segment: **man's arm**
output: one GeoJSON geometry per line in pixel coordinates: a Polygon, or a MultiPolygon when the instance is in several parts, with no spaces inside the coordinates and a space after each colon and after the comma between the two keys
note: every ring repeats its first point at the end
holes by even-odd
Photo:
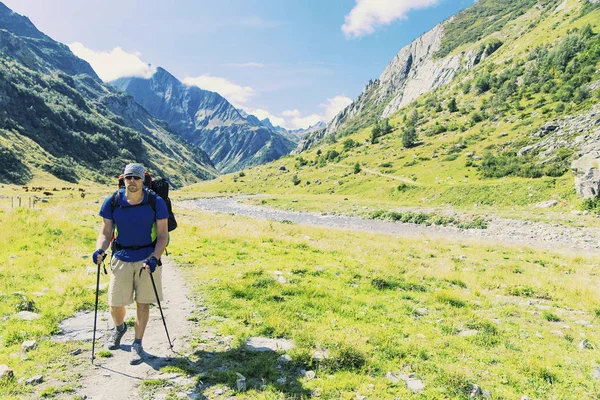
{"type": "Polygon", "coordinates": [[[108,249],[113,233],[113,221],[107,218],[103,218],[103,223],[99,235],[97,239],[96,248],[101,249],[105,251],[108,249]]]}
{"type": "Polygon", "coordinates": [[[159,259],[164,251],[168,243],[168,218],[163,219],[156,220],[156,226],[157,234],[155,250],[151,255],[159,259]]]}

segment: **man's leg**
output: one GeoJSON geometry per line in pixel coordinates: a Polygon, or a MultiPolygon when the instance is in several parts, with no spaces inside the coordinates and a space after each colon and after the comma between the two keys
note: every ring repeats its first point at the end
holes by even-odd
{"type": "MultiPolygon", "coordinates": [[[[129,364],[135,365],[142,362],[144,355],[142,341],[149,318],[149,305],[156,302],[156,297],[149,272],[145,270],[140,274],[136,274],[134,278],[135,299],[137,308],[137,312],[135,324],[135,339],[132,348],[132,357],[129,364]]],[[[162,299],[161,277],[162,267],[158,267],[153,274],[157,290],[159,294],[159,298],[162,299]]]]}
{"type": "Polygon", "coordinates": [[[109,341],[108,350],[115,350],[119,349],[121,340],[128,328],[124,322],[126,314],[126,310],[125,305],[130,304],[133,300],[133,271],[131,263],[126,263],[114,258],[111,261],[111,272],[108,296],[108,300],[110,307],[111,316],[115,325],[115,328],[109,341]]]}
{"type": "Polygon", "coordinates": [[[135,330],[135,339],[142,340],[145,332],[145,330],[149,320],[149,304],[136,303],[137,311],[134,328],[135,330]]]}
{"type": "Polygon", "coordinates": [[[135,365],[140,364],[143,360],[144,356],[144,352],[142,344],[142,341],[149,318],[149,304],[145,303],[140,303],[136,302],[136,316],[134,328],[135,328],[135,338],[131,348],[131,355],[130,364],[135,365]]]}
{"type": "Polygon", "coordinates": [[[118,307],[120,306],[111,306],[110,309],[111,316],[115,325],[115,326],[119,326],[123,324],[125,319],[126,313],[126,309],[124,306],[118,307]]]}

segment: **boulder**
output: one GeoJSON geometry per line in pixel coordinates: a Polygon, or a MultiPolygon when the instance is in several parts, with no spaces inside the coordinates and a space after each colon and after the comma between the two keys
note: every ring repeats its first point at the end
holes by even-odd
{"type": "Polygon", "coordinates": [[[7,365],[3,364],[1,365],[0,366],[0,379],[5,378],[9,378],[14,376],[14,374],[13,370],[8,367],[7,365]]]}
{"type": "Polygon", "coordinates": [[[575,187],[577,192],[581,199],[590,199],[598,197],[600,190],[600,170],[596,168],[590,168],[581,176],[576,177],[575,182],[575,187]]]}

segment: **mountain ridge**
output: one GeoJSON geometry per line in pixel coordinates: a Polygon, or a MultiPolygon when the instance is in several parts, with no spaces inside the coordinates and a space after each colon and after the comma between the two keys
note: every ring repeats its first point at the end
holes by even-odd
{"type": "Polygon", "coordinates": [[[243,115],[223,97],[217,93],[184,84],[163,68],[159,67],[151,78],[129,77],[119,78],[110,84],[130,94],[154,116],[167,122],[177,134],[200,147],[207,152],[217,168],[224,172],[230,172],[277,159],[284,155],[289,154],[296,144],[285,136],[266,127],[254,116],[243,115]]]}
{"type": "Polygon", "coordinates": [[[174,135],[164,123],[154,118],[131,98],[102,83],[88,63],[78,58],[64,45],[43,34],[25,17],[21,17],[0,3],[0,112],[0,178],[3,182],[26,183],[37,173],[49,173],[62,180],[74,182],[84,179],[108,183],[121,172],[124,164],[133,161],[142,162],[153,173],[170,177],[174,184],[181,185],[216,176],[217,172],[207,156],[199,149],[174,135]],[[21,36],[8,30],[13,29],[28,36],[21,36]]]}

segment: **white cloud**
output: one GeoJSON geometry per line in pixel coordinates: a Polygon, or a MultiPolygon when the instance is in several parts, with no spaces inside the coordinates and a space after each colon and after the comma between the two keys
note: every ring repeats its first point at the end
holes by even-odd
{"type": "Polygon", "coordinates": [[[356,0],[356,5],[345,18],[345,23],[341,28],[347,38],[356,38],[364,35],[373,33],[376,25],[387,25],[398,19],[405,19],[408,12],[413,9],[426,8],[437,4],[440,0],[356,0]]]}
{"type": "Polygon", "coordinates": [[[264,109],[259,109],[243,108],[247,113],[255,116],[261,120],[268,118],[273,125],[276,126],[286,127],[287,125],[285,119],[281,117],[276,116],[272,114],[268,111],[264,109]]]}
{"type": "Polygon", "coordinates": [[[278,114],[274,114],[263,108],[255,109],[244,107],[244,110],[249,114],[254,115],[260,119],[268,118],[273,125],[282,127],[289,130],[298,129],[305,129],[321,121],[328,122],[343,109],[352,102],[352,99],[345,96],[339,95],[332,98],[328,98],[326,103],[319,105],[324,110],[321,115],[315,113],[303,116],[301,111],[297,109],[291,109],[285,110],[278,114]]]}
{"type": "Polygon", "coordinates": [[[331,120],[341,111],[347,106],[352,103],[352,99],[348,97],[339,95],[332,98],[328,98],[326,104],[320,104],[320,107],[324,109],[323,121],[328,122],[331,120]]]}
{"type": "Polygon", "coordinates": [[[299,110],[286,110],[276,115],[263,108],[256,109],[245,107],[243,107],[244,111],[255,116],[261,120],[267,118],[268,118],[274,126],[279,126],[289,130],[300,129],[304,129],[321,121],[323,117],[317,114],[311,114],[303,117],[299,110]]]}
{"type": "Polygon", "coordinates": [[[82,43],[74,42],[68,46],[74,54],[88,62],[103,81],[108,82],[121,77],[137,76],[147,78],[151,77],[154,73],[157,70],[149,64],[140,59],[141,53],[129,53],[125,51],[120,47],[113,48],[111,52],[96,51],[86,48],[82,43]]]}
{"type": "Polygon", "coordinates": [[[224,64],[225,66],[230,67],[249,68],[263,68],[265,65],[261,63],[252,62],[249,62],[245,63],[232,63],[224,64]]]}
{"type": "Polygon", "coordinates": [[[293,117],[298,118],[301,116],[301,112],[299,110],[295,109],[293,110],[286,110],[281,113],[281,115],[288,117],[293,117]]]}
{"type": "Polygon", "coordinates": [[[288,126],[292,126],[290,129],[300,129],[300,128],[304,129],[308,127],[317,123],[322,120],[322,116],[317,114],[311,114],[304,117],[297,116],[299,117],[294,117],[288,121],[288,126]]]}
{"type": "Polygon", "coordinates": [[[217,92],[225,98],[236,107],[240,107],[240,104],[246,104],[255,94],[254,89],[248,86],[244,86],[238,85],[224,78],[212,76],[206,74],[198,77],[187,77],[182,80],[183,83],[191,86],[195,85],[202,89],[217,92]]]}

